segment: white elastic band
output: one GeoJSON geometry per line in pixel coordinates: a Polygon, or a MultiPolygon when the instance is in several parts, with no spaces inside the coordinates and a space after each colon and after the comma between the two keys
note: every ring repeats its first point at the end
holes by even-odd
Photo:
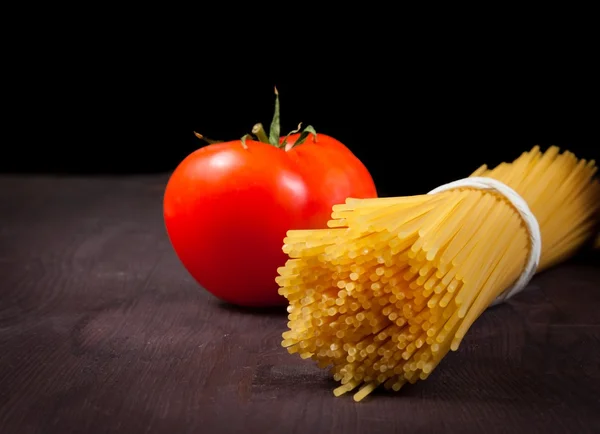
{"type": "Polygon", "coordinates": [[[531,247],[530,250],[528,260],[521,274],[512,287],[508,288],[500,294],[492,304],[493,305],[503,302],[524,289],[532,278],[536,272],[540,259],[542,243],[540,230],[538,222],[536,218],[529,208],[525,200],[515,191],[502,182],[491,178],[481,177],[472,177],[458,180],[441,186],[427,193],[432,194],[463,187],[470,187],[485,190],[489,190],[497,192],[504,196],[513,206],[519,213],[524,222],[529,234],[531,247]]]}

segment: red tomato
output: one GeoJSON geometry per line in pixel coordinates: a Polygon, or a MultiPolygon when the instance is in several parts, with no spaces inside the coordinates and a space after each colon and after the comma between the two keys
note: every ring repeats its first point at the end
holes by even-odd
{"type": "MultiPolygon", "coordinates": [[[[309,135],[305,142],[288,150],[255,140],[238,140],[206,146],[192,153],[183,160],[171,175],[164,196],[164,218],[167,231],[174,250],[185,267],[200,285],[217,297],[229,303],[246,306],[265,306],[285,304],[286,299],[278,294],[278,286],[275,282],[278,267],[284,265],[287,257],[282,251],[283,240],[288,229],[324,228],[330,218],[332,205],[344,202],[347,197],[367,198],[377,196],[375,185],[367,169],[351,151],[338,141],[323,134],[309,135]]],[[[288,144],[294,144],[301,134],[295,134],[288,137],[288,144]]]]}

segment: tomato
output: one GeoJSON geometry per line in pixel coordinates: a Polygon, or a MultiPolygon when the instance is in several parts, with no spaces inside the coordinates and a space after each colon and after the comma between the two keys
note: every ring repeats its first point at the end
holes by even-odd
{"type": "Polygon", "coordinates": [[[197,282],[216,297],[233,304],[245,306],[268,306],[286,304],[286,299],[278,294],[278,286],[275,282],[278,267],[284,265],[287,257],[282,251],[283,239],[289,229],[325,228],[334,204],[343,203],[347,197],[368,198],[377,196],[373,179],[364,165],[348,148],[334,138],[318,133],[306,135],[310,127],[302,133],[291,134],[286,138],[271,138],[271,142],[248,139],[237,140],[205,146],[188,155],[172,173],[165,190],[163,205],[164,221],[171,244],[183,265],[197,282]],[[299,140],[305,142],[294,146],[299,140]]]}

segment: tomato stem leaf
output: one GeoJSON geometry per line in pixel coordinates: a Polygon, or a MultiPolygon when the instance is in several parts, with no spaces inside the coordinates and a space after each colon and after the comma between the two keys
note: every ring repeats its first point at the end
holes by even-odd
{"type": "Polygon", "coordinates": [[[251,132],[262,142],[267,144],[271,143],[268,137],[262,124],[263,123],[258,123],[253,126],[253,127],[251,132]]]}
{"type": "Polygon", "coordinates": [[[283,140],[280,146],[281,148],[285,148],[287,144],[287,141],[290,135],[297,133],[300,131],[302,125],[301,121],[298,125],[297,129],[290,131],[283,140]]]}
{"type": "Polygon", "coordinates": [[[291,148],[300,145],[305,142],[309,135],[312,134],[314,138],[314,141],[316,141],[317,133],[315,129],[310,125],[308,125],[302,132],[298,139],[291,148]]]}
{"type": "Polygon", "coordinates": [[[279,147],[280,129],[280,106],[278,92],[276,87],[274,88],[275,98],[275,109],[273,118],[270,127],[269,143],[275,147],[279,147]]]}
{"type": "Polygon", "coordinates": [[[245,134],[245,135],[240,138],[242,146],[244,149],[248,149],[248,145],[246,144],[246,140],[248,139],[252,139],[252,138],[251,134],[245,134]]]}
{"type": "Polygon", "coordinates": [[[201,134],[194,131],[195,136],[201,140],[209,144],[223,143],[225,141],[221,140],[215,140],[208,138],[201,134]]]}

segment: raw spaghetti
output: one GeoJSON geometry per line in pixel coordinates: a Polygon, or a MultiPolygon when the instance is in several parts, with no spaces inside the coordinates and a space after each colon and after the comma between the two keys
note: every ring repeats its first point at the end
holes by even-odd
{"type": "MultiPolygon", "coordinates": [[[[427,378],[450,350],[456,350],[474,321],[518,280],[532,257],[532,233],[514,203],[496,191],[463,185],[449,190],[418,196],[368,199],[347,199],[346,203],[334,206],[329,229],[288,231],[283,248],[290,258],[278,271],[279,293],[288,299],[289,329],[283,333],[283,347],[305,359],[315,359],[321,368],[330,368],[335,379],[342,384],[333,391],[336,396],[352,391],[358,402],[379,386],[398,391],[404,384],[427,378]]],[[[469,177],[492,178],[513,189],[528,206],[541,233],[539,260],[533,266],[538,272],[568,258],[588,239],[594,236],[600,201],[600,185],[593,177],[596,171],[595,161],[579,160],[571,153],[552,147],[543,153],[536,146],[511,163],[503,163],[492,170],[483,165],[469,177]]]]}

